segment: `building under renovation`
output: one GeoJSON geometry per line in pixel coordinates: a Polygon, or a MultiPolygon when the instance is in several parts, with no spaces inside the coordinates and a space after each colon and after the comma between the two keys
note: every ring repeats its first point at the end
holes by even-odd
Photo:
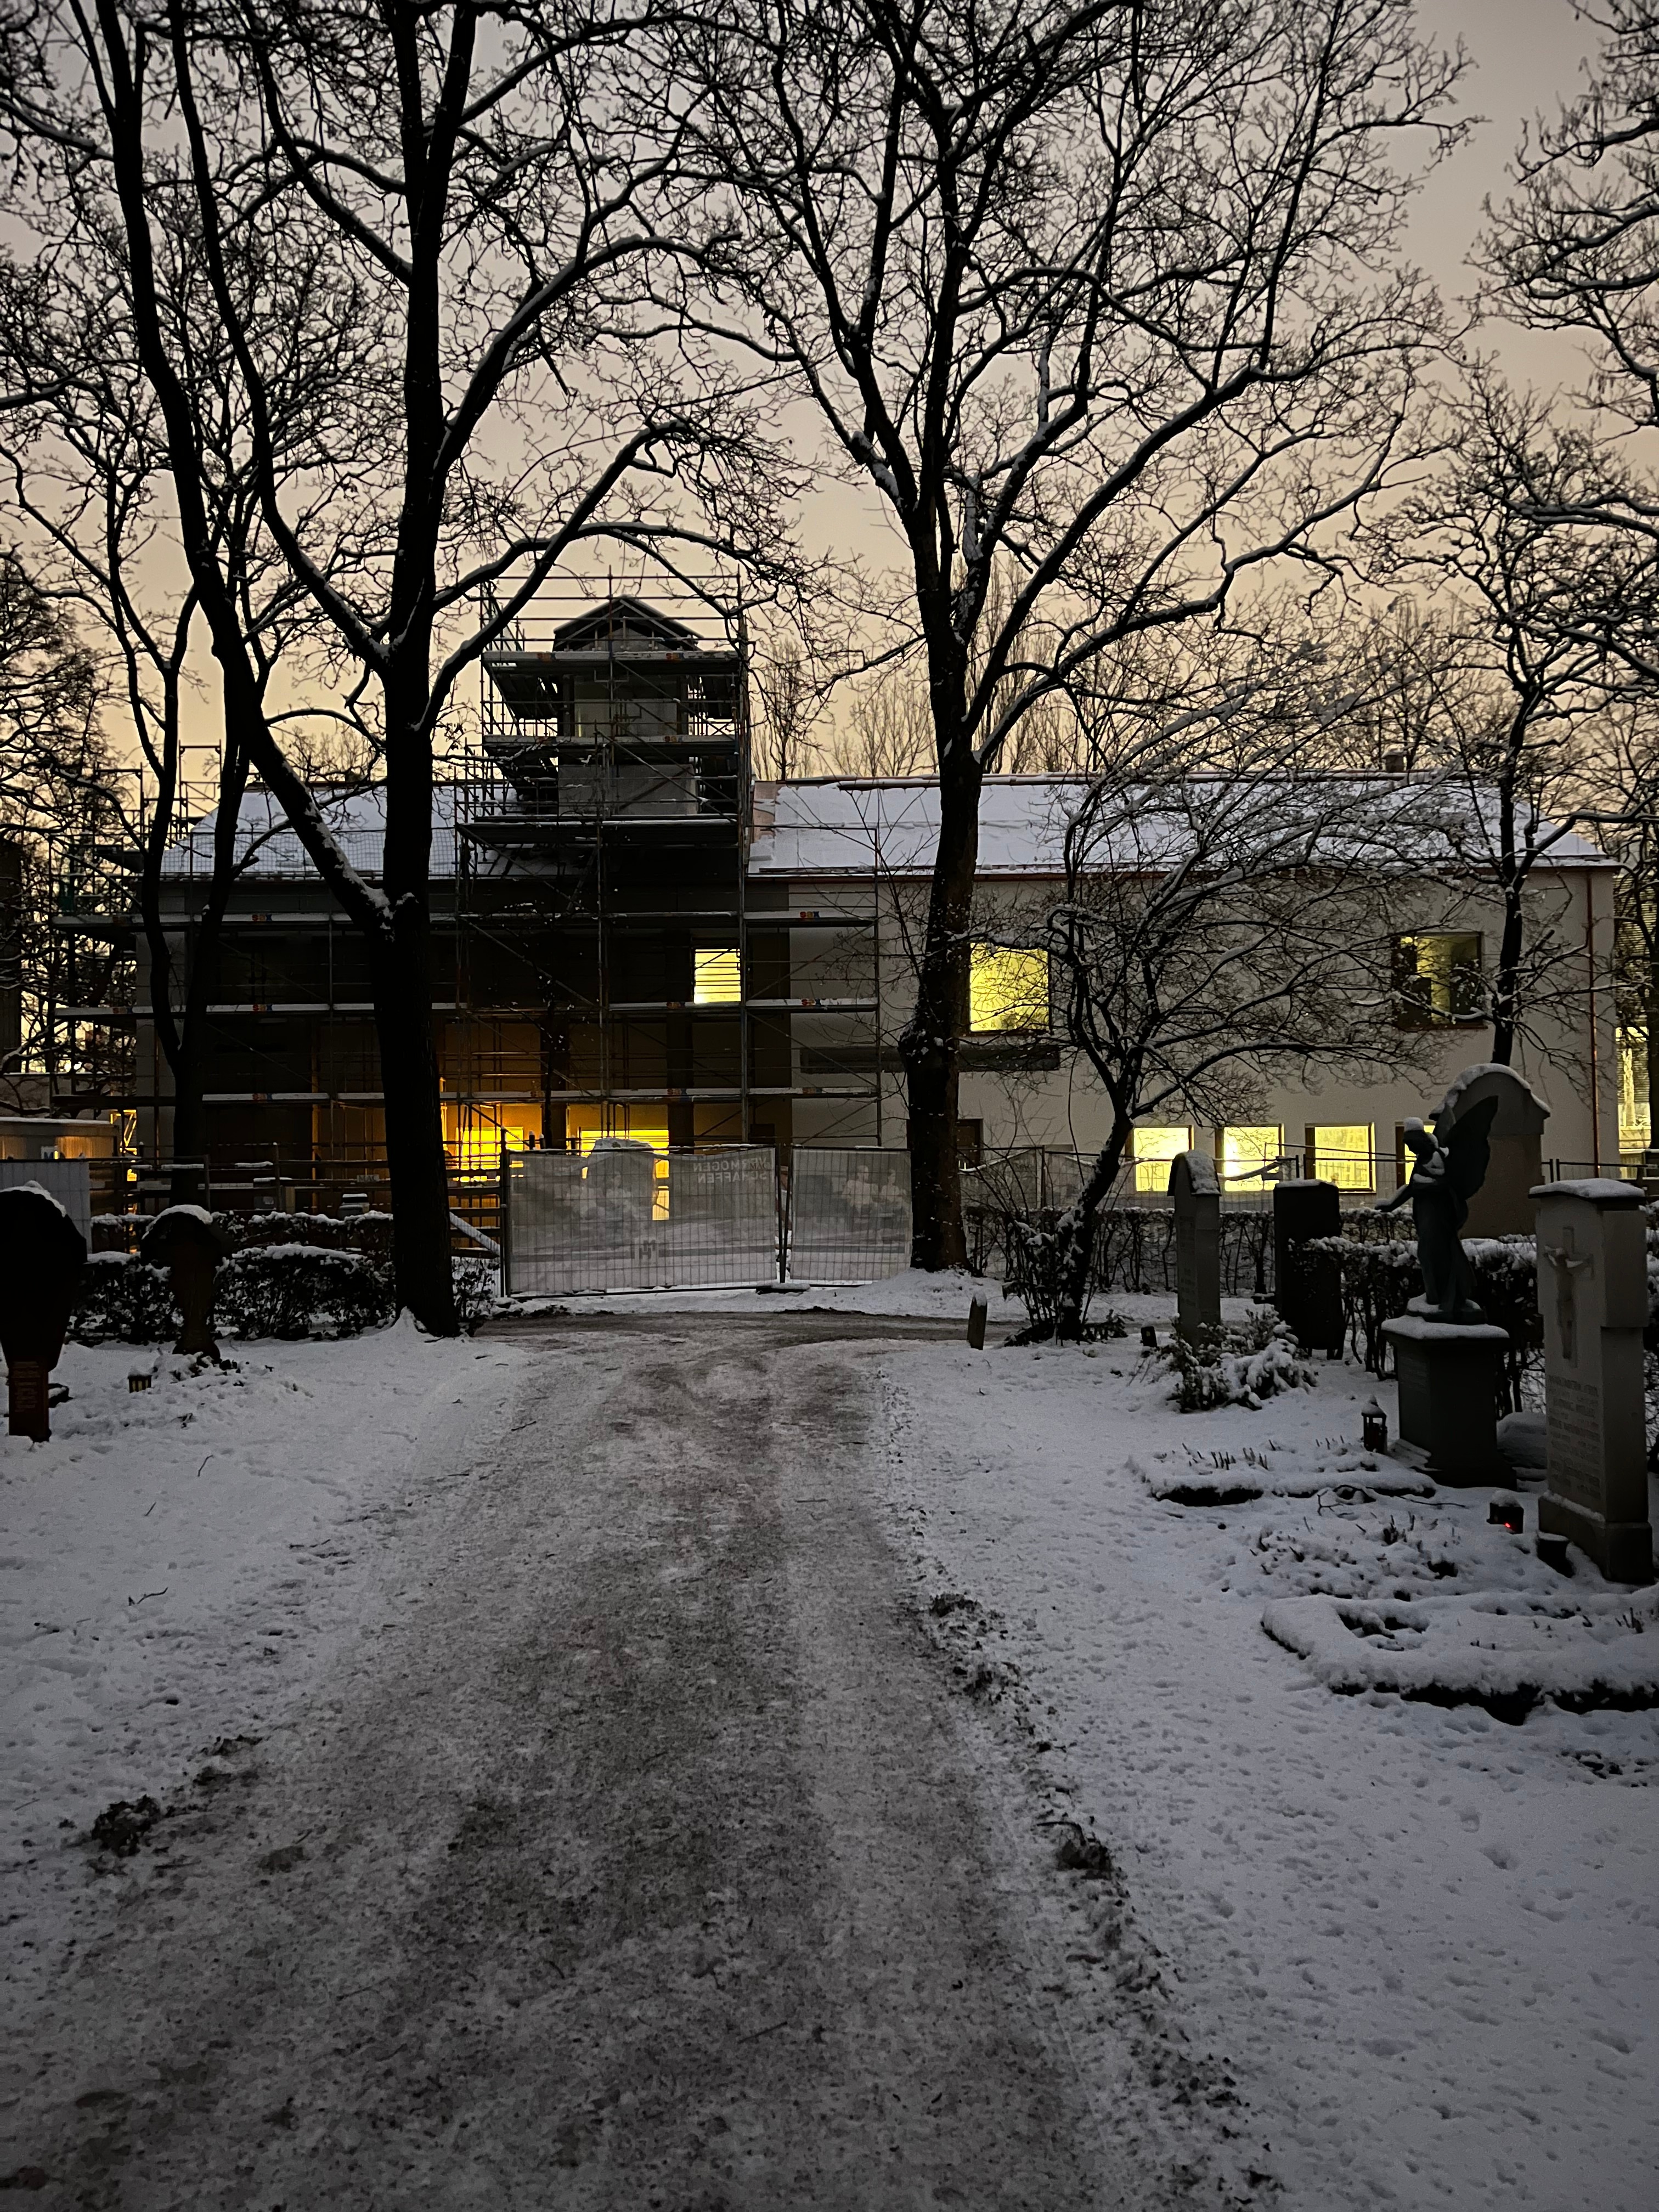
{"type": "MultiPolygon", "coordinates": [[[[756,877],[745,657],[741,628],[684,593],[659,590],[651,602],[630,594],[544,611],[512,629],[483,661],[482,755],[438,790],[432,861],[436,1017],[447,1140],[459,1181],[493,1176],[504,1147],[588,1148],[598,1137],[633,1137],[659,1148],[792,1141],[796,1103],[811,1097],[864,1139],[875,1092],[878,994],[867,979],[851,991],[835,979],[869,975],[876,901],[872,870],[822,910],[790,910],[785,886],[756,877]],[[803,1079],[796,1045],[815,1018],[823,1038],[803,1079]]],[[[366,960],[356,932],[338,913],[268,793],[254,788],[244,800],[244,864],[222,927],[206,1080],[211,1184],[228,1199],[240,1184],[307,1206],[378,1181],[384,1149],[383,1103],[366,960]]],[[[205,819],[168,856],[166,904],[187,962],[211,872],[213,823],[205,819]]],[[[170,1156],[167,1072],[143,1004],[139,1005],[139,1146],[157,1161],[170,1156]]],[[[341,792],[329,811],[349,859],[368,874],[377,870],[381,819],[379,792],[341,792]]]]}
{"type": "MultiPolygon", "coordinates": [[[[936,837],[936,788],[925,778],[752,781],[745,646],[741,623],[661,580],[631,592],[543,604],[484,658],[480,752],[438,791],[433,853],[434,1000],[447,1137],[459,1207],[495,1191],[503,1152],[586,1152],[601,1139],[628,1139],[680,1157],[731,1145],[903,1150],[907,1135],[897,1036],[909,1007],[911,962],[936,837]]],[[[242,869],[224,927],[207,1073],[210,1182],[220,1203],[333,1207],[348,1190],[374,1197],[384,1176],[383,1102],[365,957],[268,793],[245,799],[242,869]]],[[[961,1049],[963,1152],[1091,1153],[1106,1133],[1106,1101],[1056,1033],[1043,954],[1013,951],[995,915],[1042,908],[1062,881],[1065,824],[1077,787],[1065,778],[1006,778],[986,785],[978,878],[988,940],[975,949],[970,1031],[961,1049]]],[[[1271,1090],[1248,1125],[1138,1130],[1131,1186],[1160,1195],[1175,1151],[1213,1148],[1230,1189],[1248,1195],[1284,1172],[1325,1174],[1357,1194],[1396,1187],[1404,1119],[1432,1103],[1421,1074],[1401,1080],[1271,1090]]],[[[1566,1010],[1557,1048],[1524,1071],[1551,1113],[1544,1153],[1575,1173],[1619,1160],[1619,1050],[1610,973],[1613,865],[1590,843],[1566,835],[1535,872],[1559,935],[1582,940],[1583,989],[1566,1010]]],[[[1458,926],[1402,934],[1399,1026],[1439,1032],[1445,1080],[1487,1051],[1481,981],[1488,937],[1477,912],[1458,926]]],[[[136,1111],[138,1151],[157,1166],[171,1157],[167,1079],[140,991],[136,1111]]],[[[187,958],[211,870],[211,820],[184,836],[168,859],[167,911],[187,958]]],[[[348,858],[371,876],[380,862],[380,796],[342,791],[331,806],[348,858]]]]}

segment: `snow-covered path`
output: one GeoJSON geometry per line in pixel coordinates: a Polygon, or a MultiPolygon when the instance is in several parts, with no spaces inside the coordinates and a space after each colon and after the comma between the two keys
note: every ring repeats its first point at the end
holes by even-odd
{"type": "Polygon", "coordinates": [[[1142,2064],[1097,2021],[1085,2069],[1058,2003],[1083,1886],[1006,1791],[980,1787],[978,1748],[888,1541],[872,1469],[886,1448],[876,1362],[906,1323],[798,1314],[737,1322],[671,1315],[523,1330],[524,1366],[510,1425],[438,1499],[413,1475],[396,1576],[403,1601],[321,1668],[293,1727],[227,1744],[140,1853],[106,1873],[80,1913],[80,1947],[11,2025],[23,2045],[0,2175],[25,2168],[42,2207],[298,2207],[685,2208],[1154,2207],[1173,2200],[1169,2146],[1111,2118],[1115,2085],[1142,2064]]]}

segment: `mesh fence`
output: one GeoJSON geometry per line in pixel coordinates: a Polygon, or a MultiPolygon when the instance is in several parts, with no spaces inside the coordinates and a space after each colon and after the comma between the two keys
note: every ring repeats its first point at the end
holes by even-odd
{"type": "Polygon", "coordinates": [[[587,1154],[533,1151],[508,1156],[507,1286],[512,1291],[550,1295],[639,1289],[739,1286],[776,1281],[778,1268],[777,1178],[772,1147],[736,1147],[709,1153],[662,1152],[635,1144],[599,1145],[587,1154]]]}
{"type": "Polygon", "coordinates": [[[797,1148],[793,1152],[789,1189],[789,1275],[795,1281],[828,1283],[868,1281],[899,1273],[908,1265],[911,1234],[909,1159],[907,1152],[845,1148],[797,1148]]]}

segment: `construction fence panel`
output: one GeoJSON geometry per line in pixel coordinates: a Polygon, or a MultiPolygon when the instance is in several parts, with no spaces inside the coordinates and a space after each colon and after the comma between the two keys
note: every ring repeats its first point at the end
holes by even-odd
{"type": "Polygon", "coordinates": [[[863,1282],[890,1276],[908,1266],[911,1240],[909,1161],[908,1151],[798,1147],[793,1151],[789,1182],[788,1274],[795,1281],[826,1283],[863,1282]]]}
{"type": "Polygon", "coordinates": [[[513,1292],[557,1296],[609,1291],[758,1285],[778,1279],[778,1225],[775,1157],[771,1146],[735,1147],[707,1153],[662,1152],[635,1144],[599,1145],[586,1154],[534,1151],[507,1155],[507,1286],[513,1292]]]}

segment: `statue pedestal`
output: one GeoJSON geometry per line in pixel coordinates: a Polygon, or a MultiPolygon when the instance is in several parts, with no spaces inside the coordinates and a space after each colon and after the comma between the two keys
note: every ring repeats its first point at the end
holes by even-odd
{"type": "Polygon", "coordinates": [[[1395,1455],[1437,1482],[1455,1487],[1506,1481],[1510,1468],[1496,1445],[1496,1427],[1502,1358],[1510,1341],[1506,1330],[1487,1323],[1446,1323],[1410,1314],[1385,1322],[1382,1332],[1394,1351],[1398,1386],[1399,1417],[1395,1455]]]}

